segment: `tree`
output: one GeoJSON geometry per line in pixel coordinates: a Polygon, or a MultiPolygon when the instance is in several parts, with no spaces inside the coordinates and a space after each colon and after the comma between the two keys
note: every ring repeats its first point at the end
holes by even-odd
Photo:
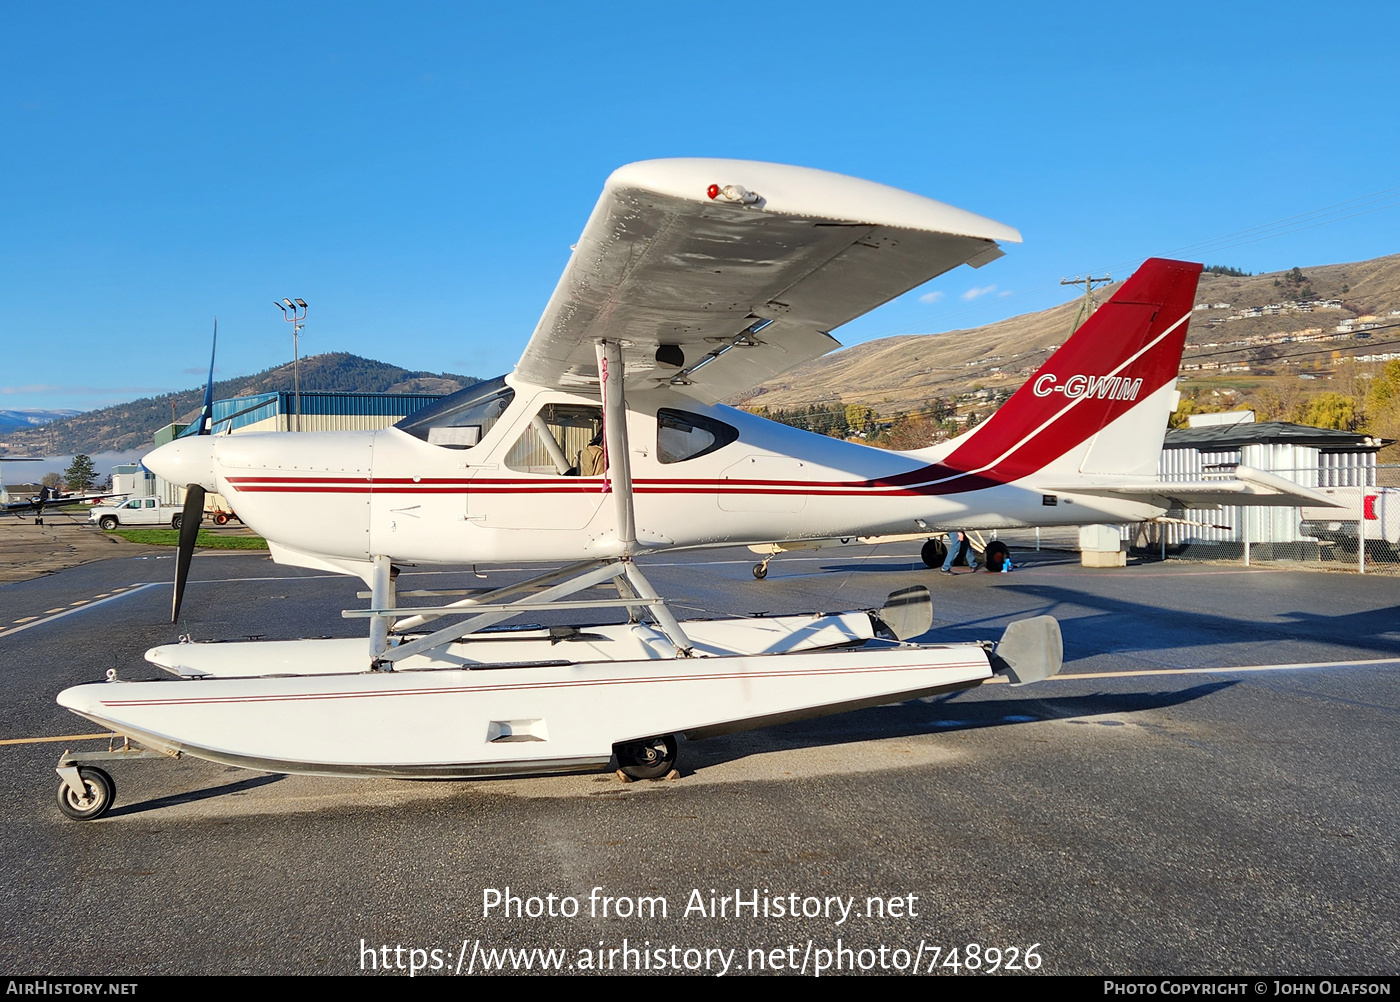
{"type": "Polygon", "coordinates": [[[941,398],[934,398],[925,402],[925,412],[933,421],[941,423],[951,417],[955,412],[955,406],[941,398]]]}
{"type": "Polygon", "coordinates": [[[1174,429],[1188,426],[1190,416],[1197,412],[1197,400],[1193,397],[1183,395],[1176,410],[1169,415],[1168,427],[1174,429]]]}
{"type": "Polygon", "coordinates": [[[850,404],[845,407],[845,419],[847,427],[851,432],[868,437],[874,431],[874,419],[877,413],[871,408],[856,404],[850,404]]]}
{"type": "Polygon", "coordinates": [[[886,433],[876,440],[875,444],[892,449],[904,451],[926,448],[948,437],[938,423],[923,417],[905,416],[897,419],[886,433]]]}
{"type": "Polygon", "coordinates": [[[90,457],[79,452],[74,457],[64,477],[69,490],[81,492],[87,491],[92,485],[96,478],[95,468],[90,457]]]}
{"type": "Polygon", "coordinates": [[[1293,381],[1284,380],[1260,387],[1254,394],[1252,403],[1259,419],[1265,421],[1277,421],[1298,422],[1302,416],[1304,405],[1302,392],[1293,381]]]}
{"type": "Polygon", "coordinates": [[[1400,359],[1394,359],[1387,362],[1381,370],[1370,380],[1367,403],[1369,409],[1378,413],[1395,407],[1400,401],[1400,359]]]}
{"type": "Polygon", "coordinates": [[[1303,412],[1303,423],[1317,427],[1351,431],[1355,430],[1359,423],[1356,400],[1334,392],[1324,392],[1310,399],[1303,412]]]}
{"type": "Polygon", "coordinates": [[[60,488],[64,485],[62,475],[55,472],[51,472],[43,475],[40,485],[52,488],[60,488]]]}

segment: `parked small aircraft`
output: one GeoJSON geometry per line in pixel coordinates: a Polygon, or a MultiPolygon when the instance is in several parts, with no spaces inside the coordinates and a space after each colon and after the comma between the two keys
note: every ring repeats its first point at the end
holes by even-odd
{"type": "MultiPolygon", "coordinates": [[[[896,592],[879,611],[680,623],[634,559],[659,550],[1017,526],[1144,521],[1182,504],[1326,504],[1319,494],[1246,467],[1215,481],[1163,484],[1155,472],[1201,265],[1150,259],[988,421],[947,444],[901,454],[787,428],[718,402],[839,346],[828,331],[959,265],[986,266],[1020,235],[1006,225],[883,185],[805,168],[699,158],[635,163],[613,173],[514,372],[456,393],[381,432],[191,435],[154,450],[146,467],[188,487],[171,620],[176,619],[206,491],[222,493],[283,563],[356,575],[369,585],[370,608],[345,611],[370,620],[370,639],[168,645],[146,655],[186,681],[80,685],[59,695],[60,704],[154,750],[275,771],[441,777],[594,768],[614,759],[632,777],[661,776],[673,767],[677,733],[698,737],[974,686],[1001,670],[1023,684],[1055,673],[1061,659],[1058,625],[1047,616],[1012,624],[999,645],[908,644],[932,622],[927,590],[896,592]],[[566,563],[525,581],[437,605],[399,607],[393,579],[399,566],[500,562],[566,563]],[[629,610],[627,625],[499,631],[498,625],[520,613],[611,607],[629,610]],[[569,599],[606,584],[618,598],[569,599]]],[[[74,817],[96,816],[110,801],[110,779],[79,756],[64,757],[59,802],[74,817]]]]}
{"type": "Polygon", "coordinates": [[[124,495],[119,492],[112,492],[97,494],[83,494],[65,493],[55,488],[44,486],[39,493],[28,499],[9,500],[0,505],[0,513],[21,516],[34,516],[36,524],[43,524],[43,513],[45,508],[53,508],[86,502],[91,502],[124,495]]]}

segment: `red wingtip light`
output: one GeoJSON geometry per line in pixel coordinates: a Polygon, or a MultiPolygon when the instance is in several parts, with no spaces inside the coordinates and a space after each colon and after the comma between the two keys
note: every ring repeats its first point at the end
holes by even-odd
{"type": "Polygon", "coordinates": [[[706,191],[707,194],[710,199],[716,199],[720,192],[720,187],[716,184],[711,184],[706,191]]]}

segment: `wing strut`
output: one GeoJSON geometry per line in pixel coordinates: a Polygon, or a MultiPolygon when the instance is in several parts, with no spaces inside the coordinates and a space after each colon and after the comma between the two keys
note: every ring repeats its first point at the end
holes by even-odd
{"type": "Polygon", "coordinates": [[[395,662],[451,644],[487,627],[509,619],[522,612],[572,608],[627,607],[631,619],[639,608],[648,610],[661,632],[671,641],[679,657],[690,657],[694,647],[663,599],[631,557],[639,548],[636,537],[621,350],[617,341],[597,341],[595,346],[600,377],[607,463],[606,489],[615,495],[619,557],[610,560],[580,562],[504,588],[442,606],[415,609],[394,607],[394,593],[387,558],[375,558],[370,610],[344,610],[346,618],[371,617],[371,658],[375,668],[390,669],[395,662]],[[470,618],[392,647],[388,644],[389,631],[400,633],[441,617],[474,613],[470,618]],[[618,588],[620,599],[567,602],[559,600],[611,580],[618,588]],[[390,628],[391,620],[403,616],[390,628]]]}
{"type": "Polygon", "coordinates": [[[601,340],[595,343],[603,410],[607,469],[606,488],[614,494],[617,517],[617,535],[624,555],[630,556],[636,549],[635,521],[623,382],[624,370],[620,343],[601,340]]]}
{"type": "Polygon", "coordinates": [[[379,652],[372,663],[375,670],[392,670],[393,664],[417,654],[424,654],[463,639],[474,633],[525,612],[589,608],[645,608],[650,611],[658,626],[676,648],[677,656],[690,656],[692,646],[662,598],[630,560],[617,559],[569,568],[575,572],[561,582],[557,571],[499,591],[517,593],[530,585],[537,585],[544,578],[559,582],[514,601],[489,603],[477,598],[472,605],[457,605],[419,609],[382,607],[341,611],[344,618],[370,618],[376,622],[385,622],[406,612],[416,612],[438,616],[476,612],[471,618],[379,652]],[[637,597],[612,600],[599,599],[571,602],[558,600],[613,580],[624,576],[637,597]]]}
{"type": "MultiPolygon", "coordinates": [[[[370,581],[372,606],[381,609],[393,609],[396,605],[395,584],[394,580],[396,575],[390,557],[386,555],[377,555],[373,559],[370,581]]],[[[388,649],[388,636],[392,619],[387,616],[376,616],[370,622],[370,656],[372,664],[376,664],[388,649]]]]}
{"type": "Polygon", "coordinates": [[[638,549],[635,527],[634,499],[630,466],[630,455],[624,386],[624,367],[620,342],[612,340],[598,340],[595,344],[603,409],[607,467],[607,484],[615,498],[618,540],[626,559],[623,570],[637,597],[654,602],[649,608],[658,625],[671,641],[681,656],[689,656],[693,647],[678,622],[665,605],[659,594],[630,558],[638,549]]]}

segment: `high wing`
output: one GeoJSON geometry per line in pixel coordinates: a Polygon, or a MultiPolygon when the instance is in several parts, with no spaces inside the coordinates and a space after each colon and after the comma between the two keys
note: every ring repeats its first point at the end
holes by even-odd
{"type": "Polygon", "coordinates": [[[963,263],[978,267],[1003,255],[997,241],[1021,242],[1016,229],[939,202],[876,183],[809,168],[724,159],[670,159],[633,163],[612,173],[515,372],[531,383],[563,388],[597,384],[596,339],[622,340],[627,385],[637,388],[669,384],[706,403],[721,400],[840,346],[829,331],[963,263]]]}
{"type": "Polygon", "coordinates": [[[69,495],[59,494],[50,495],[45,492],[30,499],[19,501],[9,501],[0,506],[0,512],[9,513],[30,513],[41,511],[45,507],[52,507],[99,500],[115,497],[124,497],[128,492],[116,492],[97,494],[69,495]]]}
{"type": "Polygon", "coordinates": [[[1233,479],[1225,479],[1177,482],[1091,483],[1060,487],[1037,486],[1047,493],[1071,493],[1142,501],[1169,508],[1202,508],[1232,505],[1295,507],[1301,506],[1344,507],[1333,499],[1283,478],[1248,466],[1240,465],[1235,468],[1233,479]]]}

